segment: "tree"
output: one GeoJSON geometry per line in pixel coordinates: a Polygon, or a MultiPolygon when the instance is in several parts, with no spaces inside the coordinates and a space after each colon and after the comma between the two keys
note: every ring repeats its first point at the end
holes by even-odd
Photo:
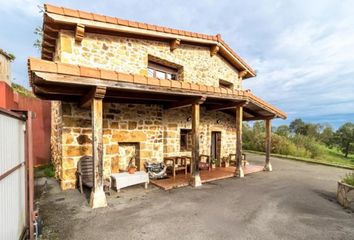
{"type": "Polygon", "coordinates": [[[347,158],[351,147],[351,144],[354,143],[354,123],[352,123],[348,122],[344,124],[337,130],[336,135],[336,142],[340,147],[346,158],[347,158]]]}
{"type": "Polygon", "coordinates": [[[286,125],[281,125],[276,129],[275,133],[278,135],[288,138],[290,134],[290,130],[288,126],[286,125]]]}
{"type": "Polygon", "coordinates": [[[291,132],[297,134],[306,135],[306,126],[305,122],[301,119],[296,119],[290,123],[289,127],[291,132]]]}
{"type": "Polygon", "coordinates": [[[320,134],[319,138],[321,142],[325,143],[327,146],[332,147],[334,138],[334,134],[333,130],[331,126],[325,126],[321,133],[320,134]]]}

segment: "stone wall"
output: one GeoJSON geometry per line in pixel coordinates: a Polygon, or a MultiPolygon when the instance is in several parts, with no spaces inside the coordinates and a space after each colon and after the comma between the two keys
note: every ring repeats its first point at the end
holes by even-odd
{"type": "Polygon", "coordinates": [[[156,41],[115,36],[111,36],[89,33],[85,33],[85,37],[81,43],[76,43],[74,39],[74,33],[70,31],[61,31],[59,35],[55,57],[56,61],[87,66],[119,71],[123,72],[143,75],[147,75],[147,67],[149,58],[163,60],[183,67],[182,73],[179,73],[180,80],[212,86],[219,87],[219,79],[228,81],[234,84],[234,88],[241,88],[241,82],[238,77],[238,71],[233,67],[220,55],[210,56],[210,51],[209,47],[205,47],[185,44],[182,42],[180,46],[171,53],[169,43],[156,41]]]}
{"type": "MultiPolygon", "coordinates": [[[[146,105],[126,104],[104,103],[103,108],[104,115],[103,126],[104,160],[104,178],[108,180],[111,173],[118,172],[127,164],[123,163],[125,154],[122,153],[122,148],[126,148],[127,143],[138,144],[139,166],[142,170],[144,161],[153,162],[162,162],[164,156],[183,155],[191,155],[191,152],[180,152],[180,129],[191,129],[191,122],[189,118],[191,115],[191,108],[187,108],[171,110],[164,110],[161,105],[146,105]]],[[[91,113],[89,109],[81,109],[74,103],[54,104],[53,113],[54,117],[60,116],[53,126],[52,147],[55,152],[53,160],[57,170],[57,176],[60,180],[62,189],[66,189],[75,188],[77,163],[83,155],[92,155],[92,146],[91,113]]],[[[201,112],[200,135],[200,154],[210,154],[211,131],[220,131],[222,137],[221,148],[221,157],[235,152],[235,137],[234,118],[224,113],[218,112],[207,112],[203,107],[201,112]],[[219,118],[220,122],[216,123],[219,118]]]]}
{"type": "Polygon", "coordinates": [[[54,166],[56,166],[55,169],[55,177],[61,180],[62,160],[62,121],[61,102],[57,101],[52,101],[51,106],[51,157],[51,161],[54,166]]]}

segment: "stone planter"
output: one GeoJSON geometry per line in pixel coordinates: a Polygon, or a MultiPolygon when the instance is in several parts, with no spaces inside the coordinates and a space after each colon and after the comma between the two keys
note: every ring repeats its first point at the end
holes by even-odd
{"type": "Polygon", "coordinates": [[[342,182],[338,182],[337,196],[337,200],[344,208],[348,208],[354,211],[354,186],[352,186],[342,182]]]}

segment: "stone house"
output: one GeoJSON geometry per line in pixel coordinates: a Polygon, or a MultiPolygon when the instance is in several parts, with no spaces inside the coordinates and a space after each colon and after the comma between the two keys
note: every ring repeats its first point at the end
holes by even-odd
{"type": "MultiPolygon", "coordinates": [[[[93,155],[95,167],[95,184],[91,198],[91,206],[98,206],[103,202],[102,181],[110,179],[110,174],[126,170],[129,159],[135,154],[138,168],[143,169],[144,162],[161,162],[165,156],[190,155],[192,159],[193,170],[191,176],[191,183],[196,186],[201,184],[198,178],[199,170],[196,166],[200,154],[207,154],[220,161],[221,157],[234,153],[241,159],[242,133],[242,121],[265,120],[268,128],[267,149],[270,150],[270,121],[274,118],[287,118],[284,113],[242,88],[242,80],[256,76],[255,71],[230,48],[219,35],[208,35],[158,26],[49,5],[45,5],[43,31],[42,59],[29,58],[29,74],[34,93],[40,98],[54,100],[52,110],[52,160],[56,169],[56,175],[63,189],[76,188],[76,164],[83,155],[93,155]]],[[[238,166],[236,174],[242,177],[242,169],[238,166]]],[[[270,169],[268,152],[267,169],[270,169]]]]}

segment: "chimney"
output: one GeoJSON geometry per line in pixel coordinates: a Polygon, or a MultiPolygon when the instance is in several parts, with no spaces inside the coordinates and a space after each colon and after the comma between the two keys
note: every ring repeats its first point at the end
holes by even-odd
{"type": "Polygon", "coordinates": [[[6,83],[10,86],[11,86],[11,63],[14,59],[13,55],[7,53],[1,49],[0,50],[0,82],[2,81],[6,83]]]}

